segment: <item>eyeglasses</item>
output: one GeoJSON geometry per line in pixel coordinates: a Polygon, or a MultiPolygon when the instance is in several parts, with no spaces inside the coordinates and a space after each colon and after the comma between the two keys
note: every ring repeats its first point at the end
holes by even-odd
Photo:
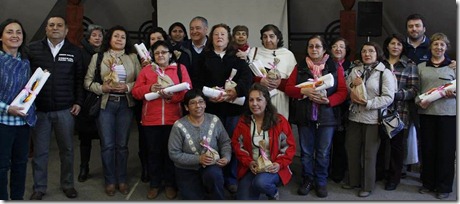
{"type": "Polygon", "coordinates": [[[346,47],[344,46],[340,46],[334,45],[333,44],[332,49],[346,49],[346,47]]]}
{"type": "Polygon", "coordinates": [[[361,54],[369,54],[367,53],[372,54],[376,52],[377,51],[373,50],[363,50],[362,49],[361,54]]]}
{"type": "Polygon", "coordinates": [[[154,53],[155,56],[159,56],[161,54],[162,55],[166,55],[166,54],[170,52],[168,51],[156,51],[158,52],[154,52],[154,53]]]}
{"type": "Polygon", "coordinates": [[[320,49],[324,47],[320,45],[319,45],[310,45],[309,44],[308,49],[315,49],[313,48],[320,49]]]}
{"type": "Polygon", "coordinates": [[[199,105],[201,106],[205,104],[205,101],[204,100],[194,101],[190,100],[192,101],[189,101],[188,105],[190,106],[194,106],[199,105]]]}

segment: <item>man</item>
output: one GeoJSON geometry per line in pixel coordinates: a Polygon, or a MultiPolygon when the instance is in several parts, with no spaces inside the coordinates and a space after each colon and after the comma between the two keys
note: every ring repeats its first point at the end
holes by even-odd
{"type": "Polygon", "coordinates": [[[406,22],[407,36],[407,40],[405,44],[406,56],[412,60],[417,64],[429,60],[431,55],[429,51],[430,40],[425,36],[426,28],[424,22],[425,20],[423,16],[419,14],[412,14],[407,17],[406,22]]]}
{"type": "Polygon", "coordinates": [[[78,115],[80,111],[80,106],[83,100],[83,80],[85,74],[82,67],[81,50],[65,38],[68,32],[66,22],[63,17],[53,16],[48,19],[46,29],[46,38],[38,41],[32,42],[29,47],[29,56],[32,70],[40,67],[47,70],[51,73],[50,77],[43,87],[35,102],[37,109],[38,120],[33,132],[33,136],[34,154],[32,162],[33,176],[34,181],[33,190],[30,200],[41,200],[45,194],[47,189],[47,182],[48,174],[47,169],[48,165],[50,141],[53,129],[58,146],[61,165],[60,185],[65,195],[69,198],[73,198],[77,197],[77,192],[74,187],[74,174],[73,170],[74,156],[73,144],[74,122],[74,117],[78,115]]]}
{"type": "Polygon", "coordinates": [[[205,47],[207,41],[208,23],[207,19],[201,16],[197,16],[192,19],[189,25],[190,29],[190,35],[191,39],[183,42],[183,47],[188,49],[191,53],[191,60],[192,62],[190,67],[187,67],[187,70],[192,81],[192,85],[196,80],[196,74],[194,73],[197,68],[199,61],[204,59],[204,55],[202,53],[205,47]]]}

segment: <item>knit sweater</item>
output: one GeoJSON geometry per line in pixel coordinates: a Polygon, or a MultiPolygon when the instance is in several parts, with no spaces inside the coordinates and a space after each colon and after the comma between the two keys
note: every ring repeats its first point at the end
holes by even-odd
{"type": "Polygon", "coordinates": [[[201,167],[199,156],[205,152],[205,148],[200,145],[200,143],[205,135],[208,139],[209,146],[213,148],[218,152],[219,152],[220,158],[226,158],[229,162],[231,159],[231,148],[230,139],[222,123],[217,116],[211,114],[205,113],[203,123],[198,127],[193,125],[186,116],[176,121],[171,130],[168,145],[169,155],[176,167],[184,169],[197,170],[201,167]]]}

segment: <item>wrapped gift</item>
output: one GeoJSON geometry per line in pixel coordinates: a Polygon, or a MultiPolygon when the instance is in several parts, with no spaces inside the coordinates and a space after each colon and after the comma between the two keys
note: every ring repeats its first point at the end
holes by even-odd
{"type": "Polygon", "coordinates": [[[24,109],[20,111],[25,114],[27,113],[30,108],[36,97],[39,93],[47,80],[49,78],[50,74],[47,70],[43,71],[40,67],[36,69],[36,70],[27,83],[24,88],[16,97],[12,102],[10,105],[14,106],[23,107],[24,109]]]}
{"type": "Polygon", "coordinates": [[[235,75],[236,75],[237,71],[236,69],[232,68],[231,74],[230,75],[228,79],[226,80],[225,85],[225,90],[234,89],[237,85],[237,83],[232,80],[235,75]]]}
{"type": "MultiPolygon", "coordinates": [[[[222,88],[216,87],[212,88],[205,86],[204,85],[202,91],[204,95],[211,98],[215,98],[222,94],[223,94],[224,98],[226,96],[226,92],[222,88]]],[[[243,97],[239,97],[237,98],[233,101],[227,101],[227,102],[239,105],[241,106],[244,105],[245,99],[244,95],[243,97]]]]}
{"type": "Polygon", "coordinates": [[[219,154],[215,149],[210,146],[209,145],[209,141],[208,141],[206,136],[203,136],[203,140],[200,143],[200,145],[204,147],[205,151],[204,154],[209,156],[213,158],[214,159],[212,163],[213,164],[215,164],[220,158],[219,154]]]}
{"type": "MultiPolygon", "coordinates": [[[[190,85],[188,82],[184,82],[182,83],[165,88],[164,89],[163,91],[169,93],[174,93],[186,90],[190,90],[190,85]]],[[[150,101],[156,99],[160,97],[160,94],[156,92],[152,92],[144,95],[145,99],[148,101],[150,101]]]]}
{"type": "Polygon", "coordinates": [[[316,80],[312,79],[308,79],[307,82],[304,82],[296,85],[295,87],[302,88],[315,88],[315,90],[319,91],[324,90],[333,86],[334,86],[334,79],[331,73],[325,75],[320,77],[316,80]]]}
{"type": "Polygon", "coordinates": [[[118,74],[116,71],[117,66],[124,66],[122,65],[117,65],[115,64],[113,59],[108,59],[107,62],[108,65],[109,63],[110,70],[107,75],[104,76],[103,80],[104,82],[109,84],[110,86],[115,87],[118,85],[119,79],[118,74]]]}
{"type": "Polygon", "coordinates": [[[418,96],[421,101],[433,102],[445,96],[446,91],[456,91],[456,79],[439,87],[438,87],[430,89],[430,90],[418,96]]]}
{"type": "Polygon", "coordinates": [[[170,77],[164,73],[164,72],[157,64],[153,63],[152,62],[152,67],[157,74],[157,83],[161,85],[161,87],[166,88],[164,87],[169,87],[174,85],[174,83],[170,77]]]}
{"type": "Polygon", "coordinates": [[[269,63],[269,64],[271,67],[271,68],[266,75],[267,77],[268,78],[272,80],[277,80],[281,78],[281,74],[277,68],[277,64],[281,61],[277,58],[274,58],[274,62],[273,63],[269,63]]]}
{"type": "Polygon", "coordinates": [[[139,43],[141,44],[134,44],[134,46],[137,51],[137,52],[141,59],[148,60],[148,61],[152,61],[150,53],[145,46],[144,43],[139,43]]]}
{"type": "Polygon", "coordinates": [[[259,148],[260,154],[257,160],[257,172],[267,172],[267,168],[272,166],[273,165],[269,158],[268,157],[265,150],[265,140],[260,140],[259,143],[259,148]]]}

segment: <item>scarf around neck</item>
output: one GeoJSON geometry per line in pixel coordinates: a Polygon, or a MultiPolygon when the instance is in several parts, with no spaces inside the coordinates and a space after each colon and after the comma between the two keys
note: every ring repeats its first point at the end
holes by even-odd
{"type": "Polygon", "coordinates": [[[325,66],[325,62],[328,60],[329,56],[328,54],[324,54],[322,59],[321,60],[317,62],[313,62],[310,57],[307,56],[306,58],[306,62],[308,66],[308,67],[311,71],[315,79],[321,77],[322,75],[322,70],[323,70],[325,66]]]}
{"type": "Polygon", "coordinates": [[[244,44],[243,46],[239,46],[238,49],[244,52],[247,50],[248,50],[249,46],[248,43],[244,44]]]}

